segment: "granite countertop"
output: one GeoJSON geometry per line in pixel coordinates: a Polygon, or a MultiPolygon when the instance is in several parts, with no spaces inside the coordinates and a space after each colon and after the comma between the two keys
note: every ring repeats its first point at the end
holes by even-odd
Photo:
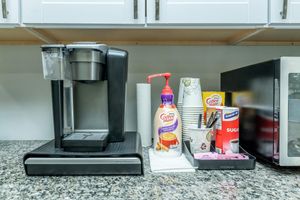
{"type": "Polygon", "coordinates": [[[11,200],[16,199],[300,199],[300,170],[283,169],[279,170],[266,165],[257,163],[255,170],[235,171],[209,171],[205,170],[194,173],[179,173],[155,174],[150,172],[148,155],[146,149],[144,152],[145,176],[76,176],[54,177],[29,177],[25,175],[22,162],[23,154],[45,143],[45,141],[0,141],[0,199],[7,199],[11,200]]]}

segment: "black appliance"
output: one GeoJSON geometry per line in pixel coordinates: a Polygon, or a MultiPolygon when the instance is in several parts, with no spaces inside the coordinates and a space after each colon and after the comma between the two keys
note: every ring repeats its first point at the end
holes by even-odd
{"type": "Polygon", "coordinates": [[[282,57],[276,59],[248,66],[238,69],[222,73],[221,76],[221,90],[227,92],[231,92],[231,105],[240,107],[240,145],[250,153],[261,159],[280,166],[291,167],[300,166],[300,57],[282,57]]]}
{"type": "Polygon", "coordinates": [[[103,44],[89,43],[74,43],[67,45],[42,45],[42,51],[43,71],[45,79],[51,79],[51,84],[53,111],[54,133],[55,139],[36,149],[24,155],[24,166],[27,175],[139,175],[143,174],[143,161],[141,141],[139,134],[136,132],[125,132],[125,111],[126,89],[128,62],[128,53],[123,50],[111,48],[103,44]]]}

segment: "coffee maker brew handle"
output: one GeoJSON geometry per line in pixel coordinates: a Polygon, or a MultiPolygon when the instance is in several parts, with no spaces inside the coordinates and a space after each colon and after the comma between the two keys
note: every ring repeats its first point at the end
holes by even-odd
{"type": "Polygon", "coordinates": [[[125,124],[125,108],[126,86],[127,79],[128,61],[128,53],[123,50],[116,49],[110,48],[107,53],[107,69],[108,91],[108,104],[109,138],[109,142],[120,142],[124,140],[125,124]]]}

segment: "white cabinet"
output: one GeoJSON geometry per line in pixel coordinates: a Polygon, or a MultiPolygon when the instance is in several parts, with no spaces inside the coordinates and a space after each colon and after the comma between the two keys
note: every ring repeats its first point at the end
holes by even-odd
{"type": "Polygon", "coordinates": [[[74,25],[87,24],[145,24],[145,0],[29,0],[22,0],[22,22],[25,24],[63,24],[65,25],[70,24],[74,25]]]}
{"type": "Polygon", "coordinates": [[[270,0],[270,23],[273,24],[300,24],[300,0],[270,0]]]}
{"type": "Polygon", "coordinates": [[[19,8],[20,4],[19,0],[1,0],[0,5],[0,25],[11,24],[18,24],[19,22],[19,8]]]}
{"type": "Polygon", "coordinates": [[[266,24],[268,21],[268,0],[147,0],[147,22],[150,24],[219,24],[240,24],[244,25],[251,24],[266,24]]]}
{"type": "Polygon", "coordinates": [[[145,25],[146,21],[145,13],[147,13],[147,24],[152,25],[203,25],[212,25],[216,26],[221,25],[263,25],[268,23],[268,4],[269,0],[29,0],[21,0],[22,4],[22,23],[29,25],[33,24],[42,25],[64,26],[73,25],[145,25]],[[147,12],[146,10],[146,1],[147,3],[147,12]]]}

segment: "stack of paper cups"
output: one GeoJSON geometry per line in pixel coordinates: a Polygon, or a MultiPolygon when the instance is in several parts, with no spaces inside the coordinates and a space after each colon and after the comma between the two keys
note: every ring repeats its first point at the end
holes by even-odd
{"type": "Polygon", "coordinates": [[[151,119],[151,84],[143,83],[138,83],[136,87],[137,95],[137,130],[141,136],[142,144],[143,147],[148,147],[152,145],[152,135],[151,126],[152,128],[151,119]]]}
{"type": "Polygon", "coordinates": [[[183,141],[190,140],[190,133],[189,126],[192,125],[197,125],[200,114],[202,115],[201,125],[204,125],[204,114],[203,116],[204,111],[202,99],[202,92],[201,88],[200,79],[198,78],[185,78],[181,79],[181,87],[183,87],[182,107],[182,111],[181,116],[183,127],[183,141]]]}
{"type": "Polygon", "coordinates": [[[178,111],[182,117],[182,113],[183,99],[184,88],[184,84],[183,82],[185,78],[181,78],[180,80],[179,89],[178,97],[177,106],[178,111]]]}

